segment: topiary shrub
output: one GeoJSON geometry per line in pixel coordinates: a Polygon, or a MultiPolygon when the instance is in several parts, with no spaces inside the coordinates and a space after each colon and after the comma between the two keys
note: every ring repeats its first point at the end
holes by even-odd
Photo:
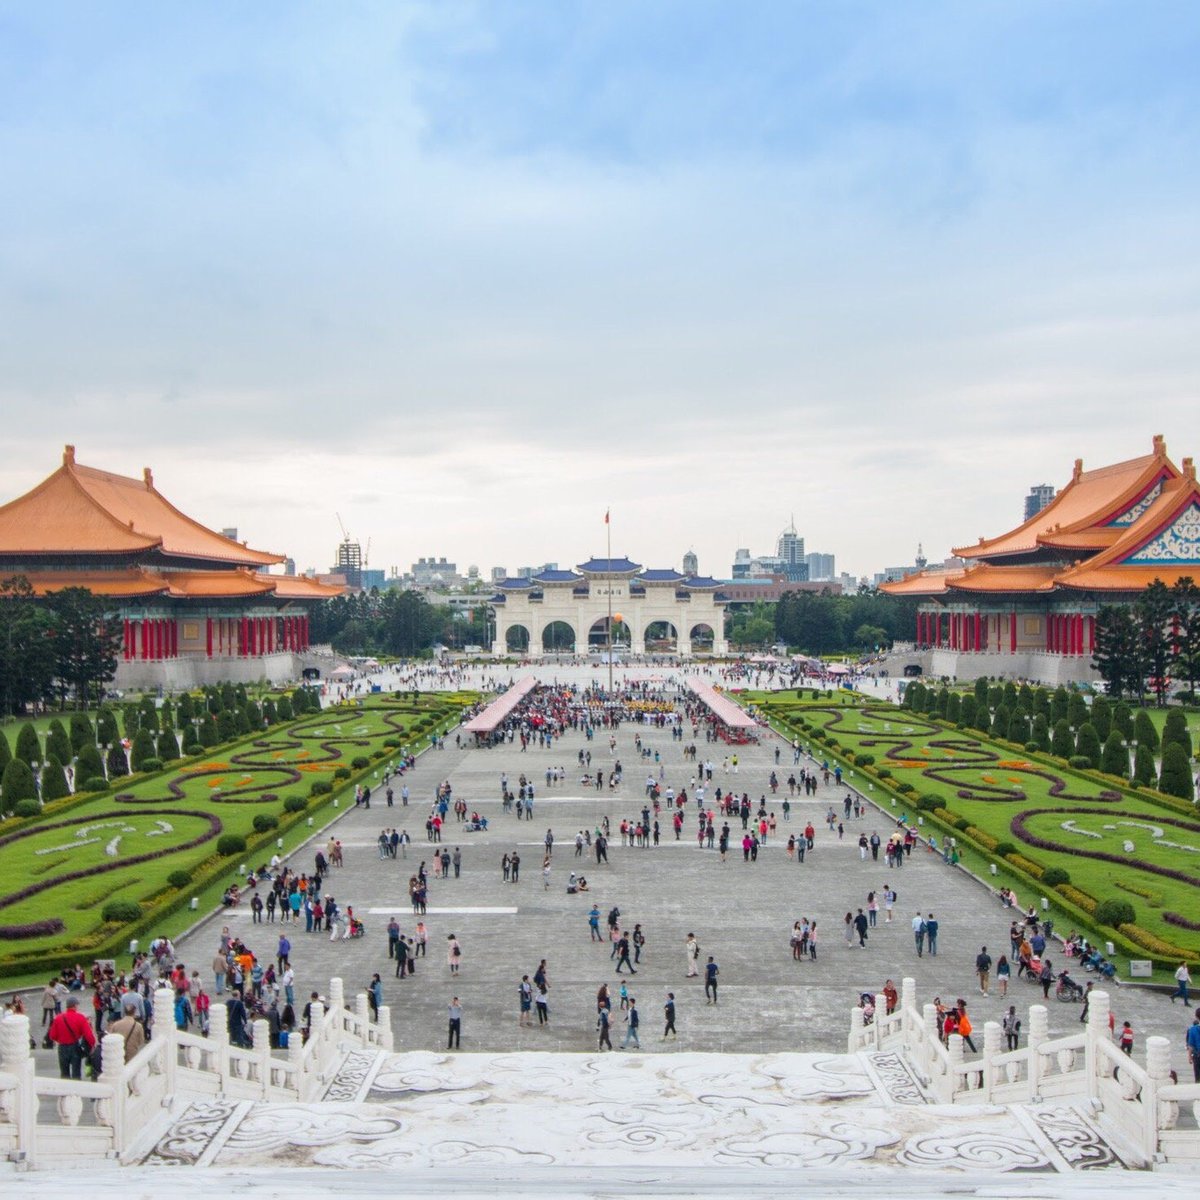
{"type": "Polygon", "coordinates": [[[370,758],[360,755],[354,757],[351,762],[351,767],[355,770],[362,770],[370,766],[370,758]]]}
{"type": "Polygon", "coordinates": [[[101,776],[97,776],[84,780],[78,790],[82,792],[102,792],[108,790],[109,784],[107,780],[101,776]]]}
{"type": "Polygon", "coordinates": [[[1068,760],[1069,765],[1074,769],[1083,770],[1091,769],[1092,764],[1087,756],[1077,755],[1072,755],[1068,760]]]}
{"type": "Polygon", "coordinates": [[[13,811],[18,802],[25,799],[37,800],[37,788],[33,773],[28,763],[15,756],[4,768],[0,781],[0,803],[5,811],[13,811]]]}
{"type": "Polygon", "coordinates": [[[931,812],[941,807],[943,803],[941,797],[931,793],[927,793],[920,796],[916,802],[919,810],[931,812]]]}
{"type": "Polygon", "coordinates": [[[896,784],[896,791],[904,795],[907,795],[915,790],[913,785],[906,781],[904,781],[896,784]]]}
{"type": "Polygon", "coordinates": [[[995,847],[995,854],[999,857],[1004,858],[1011,854],[1016,853],[1016,845],[1010,841],[1000,841],[995,847]]]}
{"type": "Polygon", "coordinates": [[[41,811],[41,807],[37,801],[32,799],[23,799],[18,801],[12,811],[14,816],[21,818],[25,818],[37,816],[41,811]]]}
{"type": "Polygon", "coordinates": [[[1027,753],[1035,753],[1041,748],[1038,742],[1031,740],[1025,743],[1024,748],[1027,753]]]}
{"type": "Polygon", "coordinates": [[[858,753],[854,759],[855,765],[862,767],[873,765],[876,760],[874,755],[867,753],[858,753]]]}
{"type": "Polygon", "coordinates": [[[959,817],[952,822],[955,829],[964,832],[971,827],[971,823],[969,819],[965,817],[959,817]]]}
{"type": "Polygon", "coordinates": [[[1069,874],[1065,869],[1058,867],[1049,867],[1044,873],[1042,877],[1042,883],[1048,887],[1056,887],[1062,884],[1070,884],[1071,878],[1069,874]]]}
{"type": "Polygon", "coordinates": [[[879,779],[884,780],[892,778],[892,773],[890,769],[886,768],[879,768],[876,774],[879,779]]]}
{"type": "Polygon", "coordinates": [[[327,781],[315,781],[310,788],[310,796],[316,796],[327,795],[332,793],[333,788],[331,783],[327,781]]]}
{"type": "Polygon", "coordinates": [[[148,773],[161,770],[163,765],[162,761],[156,757],[144,759],[141,765],[141,770],[148,773]]]}
{"type": "Polygon", "coordinates": [[[283,804],[284,811],[290,813],[302,812],[307,806],[307,801],[304,797],[297,795],[289,795],[284,799],[283,804]]]}
{"type": "Polygon", "coordinates": [[[333,778],[339,780],[350,779],[351,772],[349,768],[343,766],[335,769],[333,773],[333,778]]]}
{"type": "Polygon", "coordinates": [[[1132,903],[1123,899],[1109,898],[1098,903],[1094,915],[1096,920],[1099,924],[1114,928],[1123,925],[1136,923],[1136,913],[1132,903]]]}
{"type": "Polygon", "coordinates": [[[147,729],[143,729],[134,736],[130,752],[130,763],[132,770],[136,772],[147,770],[146,762],[153,759],[157,762],[155,737],[147,729]]]}
{"type": "Polygon", "coordinates": [[[279,822],[277,817],[272,814],[266,813],[259,813],[254,816],[252,824],[255,831],[261,833],[265,833],[278,827],[279,822]]]}
{"type": "Polygon", "coordinates": [[[127,900],[113,900],[105,904],[102,910],[102,919],[106,922],[113,923],[128,924],[138,920],[142,914],[142,909],[139,903],[127,900]]]}
{"type": "Polygon", "coordinates": [[[168,875],[167,880],[171,887],[181,891],[191,883],[191,875],[188,871],[182,870],[175,870],[168,875]]]}
{"type": "Polygon", "coordinates": [[[228,833],[222,835],[217,841],[217,853],[223,857],[227,857],[244,852],[247,846],[246,839],[241,835],[228,833]]]}

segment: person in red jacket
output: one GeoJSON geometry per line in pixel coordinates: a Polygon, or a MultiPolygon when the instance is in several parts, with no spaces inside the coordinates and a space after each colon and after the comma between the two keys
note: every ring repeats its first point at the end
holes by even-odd
{"type": "Polygon", "coordinates": [[[91,1024],[79,1011],[78,995],[72,994],[66,998],[64,1011],[54,1018],[48,1030],[48,1036],[57,1046],[61,1078],[82,1079],[82,1068],[85,1057],[95,1048],[96,1040],[91,1024]]]}

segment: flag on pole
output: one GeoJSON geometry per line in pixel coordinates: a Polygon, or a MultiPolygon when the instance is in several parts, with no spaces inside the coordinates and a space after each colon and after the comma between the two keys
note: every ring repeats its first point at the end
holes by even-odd
{"type": "Polygon", "coordinates": [[[610,522],[610,510],[606,509],[604,520],[604,522],[607,526],[610,522]]]}

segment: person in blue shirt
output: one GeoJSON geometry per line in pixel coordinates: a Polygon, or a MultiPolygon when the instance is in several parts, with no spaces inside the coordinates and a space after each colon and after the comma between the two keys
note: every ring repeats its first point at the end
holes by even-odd
{"type": "Polygon", "coordinates": [[[937,956],[937,940],[939,925],[938,921],[934,917],[934,913],[929,913],[925,922],[925,934],[928,946],[931,956],[937,956]]]}
{"type": "Polygon", "coordinates": [[[368,992],[368,998],[372,1017],[377,1023],[379,1019],[379,1010],[383,1003],[383,990],[380,974],[374,973],[368,992]]]}
{"type": "Polygon", "coordinates": [[[1192,1064],[1195,1082],[1200,1083],[1200,1017],[1196,1017],[1188,1030],[1186,1036],[1186,1044],[1192,1064]]]}
{"type": "Polygon", "coordinates": [[[600,910],[594,903],[588,915],[588,921],[591,934],[591,940],[596,941],[604,941],[599,929],[600,910]]]}
{"type": "Polygon", "coordinates": [[[705,969],[705,985],[706,1003],[717,1005],[718,982],[719,968],[713,957],[709,955],[705,969]]]}
{"type": "Polygon", "coordinates": [[[640,1039],[639,1034],[640,1016],[636,1008],[636,1000],[630,997],[627,1015],[627,1029],[625,1038],[622,1045],[622,1049],[627,1048],[632,1040],[636,1048],[640,1049],[640,1039]]]}

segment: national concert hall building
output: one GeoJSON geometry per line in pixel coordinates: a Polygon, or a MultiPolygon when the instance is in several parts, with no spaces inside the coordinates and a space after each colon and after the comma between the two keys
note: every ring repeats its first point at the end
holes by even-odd
{"type": "Polygon", "coordinates": [[[61,466],[31,491],[0,508],[0,580],[24,575],[38,597],[69,587],[83,587],[104,600],[123,633],[114,686],[180,688],[223,681],[288,680],[300,675],[299,655],[309,647],[309,609],[343,590],[305,577],[267,574],[267,568],[285,561],[281,555],[254,550],[204,526],[176,509],[156,488],[149,467],[138,480],[77,464],[73,445],[65,447],[61,466]]]}
{"type": "Polygon", "coordinates": [[[953,551],[966,565],[958,570],[923,570],[881,587],[888,594],[918,598],[916,641],[920,665],[927,674],[970,680],[983,676],[1037,680],[1051,685],[1098,678],[1092,664],[1096,641],[1096,617],[1101,605],[1131,603],[1157,578],[1169,587],[1185,575],[1200,578],[1200,496],[1193,459],[1186,457],[1178,468],[1168,457],[1162,436],[1154,437],[1150,455],[1087,471],[1077,459],[1071,480],[1046,507],[1012,531],[953,551]]]}

